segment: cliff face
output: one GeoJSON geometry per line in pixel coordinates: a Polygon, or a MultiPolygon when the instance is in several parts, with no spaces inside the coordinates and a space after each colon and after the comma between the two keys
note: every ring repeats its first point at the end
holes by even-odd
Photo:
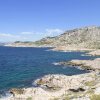
{"type": "Polygon", "coordinates": [[[87,27],[75,29],[67,31],[66,31],[62,34],[58,36],[54,37],[50,37],[39,40],[41,41],[36,41],[35,43],[39,45],[45,45],[58,47],[56,46],[71,46],[87,48],[98,49],[100,48],[100,27],[96,27],[92,26],[94,27],[87,27]]]}

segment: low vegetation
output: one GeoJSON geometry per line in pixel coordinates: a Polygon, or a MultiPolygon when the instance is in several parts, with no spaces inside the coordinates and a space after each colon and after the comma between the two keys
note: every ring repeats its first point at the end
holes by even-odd
{"type": "Polygon", "coordinates": [[[32,97],[29,97],[25,100],[32,100],[32,97]]]}
{"type": "Polygon", "coordinates": [[[85,85],[90,87],[95,85],[95,82],[93,81],[89,81],[85,83],[85,85]]]}
{"type": "Polygon", "coordinates": [[[90,100],[100,100],[100,95],[96,95],[94,93],[91,97],[90,95],[90,100]]]}

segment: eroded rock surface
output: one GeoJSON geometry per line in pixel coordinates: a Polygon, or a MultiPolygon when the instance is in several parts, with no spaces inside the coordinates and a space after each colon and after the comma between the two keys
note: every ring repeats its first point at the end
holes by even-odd
{"type": "Polygon", "coordinates": [[[81,98],[88,98],[85,100],[89,100],[89,98],[91,94],[92,93],[99,94],[100,92],[99,90],[100,86],[100,82],[99,84],[100,80],[99,73],[97,72],[92,72],[90,73],[78,75],[69,76],[63,75],[58,75],[60,74],[54,75],[47,75],[41,78],[36,80],[34,83],[40,86],[35,88],[34,87],[21,89],[12,89],[12,91],[11,92],[15,95],[9,99],[7,100],[19,100],[20,97],[20,100],[50,100],[67,100],[63,98],[71,98],[68,100],[78,100],[78,98],[80,98],[79,100],[84,100],[81,98]]]}

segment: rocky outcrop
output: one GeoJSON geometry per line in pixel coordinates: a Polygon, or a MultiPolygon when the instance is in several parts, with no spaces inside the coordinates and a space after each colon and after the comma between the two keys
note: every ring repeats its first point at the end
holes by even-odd
{"type": "Polygon", "coordinates": [[[52,89],[56,90],[54,89],[62,88],[66,88],[67,90],[70,89],[76,89],[82,86],[85,81],[87,81],[87,78],[89,82],[90,81],[94,79],[88,76],[91,74],[85,74],[87,75],[83,74],[85,75],[76,75],[72,76],[60,75],[49,75],[45,76],[42,78],[35,81],[35,83],[42,87],[42,86],[46,88],[47,90],[48,88],[52,90],[52,89]]]}
{"type": "Polygon", "coordinates": [[[91,100],[89,99],[92,94],[99,94],[100,92],[99,90],[100,86],[100,77],[98,72],[94,73],[96,72],[92,72],[90,73],[85,74],[70,76],[62,75],[56,74],[58,75],[47,75],[39,79],[37,79],[34,83],[38,85],[39,86],[35,88],[35,87],[20,89],[12,89],[11,92],[13,93],[13,97],[12,97],[9,99],[8,100],[38,100],[67,100],[67,98],[69,98],[68,100],[84,100],[81,98],[85,98],[85,100],[91,100]]]}
{"type": "Polygon", "coordinates": [[[65,65],[69,65],[80,68],[87,70],[94,70],[92,71],[100,70],[100,58],[97,58],[93,60],[72,60],[68,62],[69,61],[65,62],[67,61],[63,62],[59,62],[59,64],[65,65]]]}

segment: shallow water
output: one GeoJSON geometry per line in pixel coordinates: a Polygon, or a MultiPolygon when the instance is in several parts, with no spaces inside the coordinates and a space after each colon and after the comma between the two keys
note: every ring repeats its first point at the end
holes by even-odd
{"type": "Polygon", "coordinates": [[[86,71],[71,67],[66,67],[59,65],[54,65],[53,63],[61,61],[68,61],[74,59],[92,59],[96,57],[86,56],[80,56],[86,53],[84,52],[64,52],[48,51],[49,48],[24,48],[6,47],[0,47],[0,90],[3,90],[8,89],[14,87],[27,87],[32,86],[32,84],[33,80],[34,80],[45,75],[50,74],[59,74],[72,75],[86,73],[86,71]]]}

